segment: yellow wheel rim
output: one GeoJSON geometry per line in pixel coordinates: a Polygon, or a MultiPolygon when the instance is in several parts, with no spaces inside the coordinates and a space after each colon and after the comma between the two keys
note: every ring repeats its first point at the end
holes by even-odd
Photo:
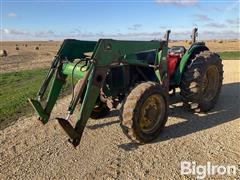
{"type": "Polygon", "coordinates": [[[143,132],[148,133],[154,132],[159,125],[159,121],[161,121],[163,114],[164,116],[165,111],[164,100],[161,95],[157,94],[152,94],[154,95],[149,96],[142,105],[140,109],[140,114],[139,121],[140,127],[143,132]]]}
{"type": "Polygon", "coordinates": [[[203,96],[206,101],[210,101],[215,97],[218,90],[219,82],[219,74],[218,70],[216,66],[210,66],[207,70],[205,75],[204,78],[203,92],[203,96]]]}

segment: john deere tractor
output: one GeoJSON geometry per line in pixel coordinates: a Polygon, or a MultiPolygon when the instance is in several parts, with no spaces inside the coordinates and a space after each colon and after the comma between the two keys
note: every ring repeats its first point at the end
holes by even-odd
{"type": "Polygon", "coordinates": [[[192,34],[192,45],[187,49],[182,46],[175,46],[168,49],[168,44],[170,31],[166,32],[165,40],[159,41],[124,41],[108,39],[101,39],[97,41],[83,41],[71,39],[64,40],[38,93],[36,99],[29,99],[39,118],[45,124],[48,122],[50,115],[62,88],[68,77],[73,82],[72,98],[68,108],[68,114],[66,118],[58,118],[59,123],[68,135],[70,141],[75,147],[79,145],[84,129],[89,118],[95,119],[105,117],[111,109],[121,105],[120,117],[122,130],[130,139],[137,143],[147,143],[158,137],[164,126],[168,117],[169,101],[169,92],[173,90],[173,95],[176,88],[180,88],[180,93],[184,105],[193,111],[198,112],[206,112],[213,108],[218,98],[222,84],[223,76],[223,68],[222,61],[218,54],[210,52],[204,42],[196,42],[197,30],[195,27],[192,34]],[[80,104],[80,109],[76,124],[73,126],[69,120],[75,109],[78,104],[80,104]],[[49,84],[51,85],[46,102],[43,102],[44,95],[49,84]]]}

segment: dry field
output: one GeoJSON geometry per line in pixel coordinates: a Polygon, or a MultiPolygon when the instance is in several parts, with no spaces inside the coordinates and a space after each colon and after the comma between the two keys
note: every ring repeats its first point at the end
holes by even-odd
{"type": "MultiPolygon", "coordinates": [[[[180,176],[180,162],[184,160],[190,161],[194,161],[198,164],[205,165],[210,160],[213,164],[224,165],[236,165],[240,166],[240,108],[240,61],[232,60],[223,61],[224,67],[224,82],[219,100],[215,108],[206,114],[194,114],[182,108],[179,94],[171,99],[170,113],[168,121],[164,130],[157,140],[152,143],[139,146],[132,144],[128,138],[123,134],[119,125],[118,111],[114,110],[109,117],[98,120],[89,120],[81,142],[80,146],[75,149],[67,142],[67,137],[54,118],[66,116],[67,106],[71,97],[67,96],[59,101],[54,109],[50,122],[44,126],[37,120],[36,116],[26,117],[19,117],[15,124],[0,131],[0,179],[195,179],[195,176],[180,176]]],[[[59,42],[41,42],[28,43],[28,47],[23,47],[20,42],[16,43],[3,43],[3,47],[9,51],[9,56],[2,61],[0,65],[1,71],[7,72],[40,67],[48,67],[53,56],[60,44],[59,42]],[[15,48],[15,44],[19,44],[20,50],[16,52],[15,48]],[[40,50],[33,49],[40,43],[41,43],[40,50]]],[[[236,46],[240,42],[230,42],[228,47],[223,43],[212,44],[209,42],[210,49],[218,51],[231,50],[240,50],[236,46]]],[[[221,176],[211,176],[210,179],[232,179],[240,177],[239,171],[235,177],[221,176]]]]}
{"type": "MultiPolygon", "coordinates": [[[[238,40],[214,40],[210,41],[205,41],[207,46],[211,51],[216,52],[233,51],[239,51],[240,49],[240,41],[238,40]]],[[[177,42],[170,42],[169,46],[179,45],[183,45],[183,46],[187,47],[191,46],[189,44],[189,42],[183,41],[179,41],[177,42]]]]}
{"type": "Polygon", "coordinates": [[[1,58],[0,63],[0,72],[5,72],[20,71],[30,69],[40,68],[45,67],[49,67],[51,62],[53,58],[56,54],[61,44],[61,42],[46,42],[48,41],[43,42],[39,41],[40,42],[3,42],[0,49],[4,49],[7,51],[8,55],[7,57],[1,58]],[[39,50],[34,49],[39,46],[39,50]],[[16,47],[20,48],[18,49],[20,50],[16,50],[16,47]]]}

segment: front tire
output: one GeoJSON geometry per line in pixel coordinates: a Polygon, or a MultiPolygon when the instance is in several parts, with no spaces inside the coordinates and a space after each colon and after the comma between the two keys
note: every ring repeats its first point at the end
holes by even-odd
{"type": "Polygon", "coordinates": [[[134,88],[126,98],[122,108],[122,112],[120,115],[121,122],[121,126],[123,131],[133,142],[140,143],[147,143],[157,138],[158,137],[166,122],[168,117],[168,97],[166,93],[160,85],[156,83],[152,82],[146,82],[138,85],[134,88]]]}
{"type": "Polygon", "coordinates": [[[204,51],[199,54],[194,57],[196,58],[191,59],[186,67],[185,71],[183,74],[180,86],[181,91],[180,92],[183,102],[184,106],[189,108],[197,112],[204,112],[208,111],[213,108],[216,103],[219,96],[222,85],[223,77],[223,68],[222,61],[218,54],[207,51],[204,51]]]}
{"type": "MultiPolygon", "coordinates": [[[[99,99],[101,98],[98,98],[96,103],[94,107],[90,116],[93,119],[98,119],[103,118],[109,114],[110,110],[110,108],[108,107],[106,102],[103,102],[99,99]]],[[[80,79],[76,84],[74,90],[74,96],[75,94],[74,98],[76,98],[77,93],[78,94],[81,87],[83,83],[82,79],[80,79]]],[[[79,102],[80,105],[82,103],[82,99],[80,99],[79,102]]],[[[85,94],[85,89],[84,92],[85,94]]]]}

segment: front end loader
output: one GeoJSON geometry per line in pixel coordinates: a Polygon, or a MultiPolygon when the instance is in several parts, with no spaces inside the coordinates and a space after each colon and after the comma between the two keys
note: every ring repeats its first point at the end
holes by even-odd
{"type": "Polygon", "coordinates": [[[71,39],[64,40],[57,54],[54,59],[45,79],[37,95],[36,99],[29,99],[39,118],[45,124],[48,122],[53,108],[58,98],[62,88],[69,77],[74,85],[76,79],[78,80],[72,91],[72,98],[68,108],[68,114],[65,119],[61,118],[57,118],[59,123],[68,135],[70,141],[75,147],[79,145],[84,129],[89,118],[97,119],[105,116],[112,108],[117,107],[118,104],[122,104],[120,116],[122,129],[125,134],[135,142],[140,143],[146,143],[155,139],[159,134],[163,128],[168,118],[168,113],[169,91],[180,87],[184,103],[194,110],[206,111],[211,109],[215,103],[219,94],[222,82],[222,71],[221,60],[218,55],[210,53],[205,44],[196,42],[196,28],[193,35],[195,40],[188,50],[183,47],[178,47],[168,48],[168,44],[170,31],[166,31],[165,40],[159,41],[123,41],[108,39],[101,39],[97,42],[93,41],[83,41],[71,39]],[[79,103],[80,109],[75,127],[68,121],[79,103]],[[45,104],[43,101],[44,94],[51,83],[48,96],[45,104]],[[196,61],[202,63],[200,68],[198,65],[191,66],[196,61]],[[202,77],[193,74],[196,70],[202,77]],[[188,67],[192,67],[189,71],[188,67]],[[192,86],[195,82],[196,86],[192,86]],[[194,109],[191,105],[195,105],[194,109]],[[202,101],[201,96],[204,97],[202,101]]]}

